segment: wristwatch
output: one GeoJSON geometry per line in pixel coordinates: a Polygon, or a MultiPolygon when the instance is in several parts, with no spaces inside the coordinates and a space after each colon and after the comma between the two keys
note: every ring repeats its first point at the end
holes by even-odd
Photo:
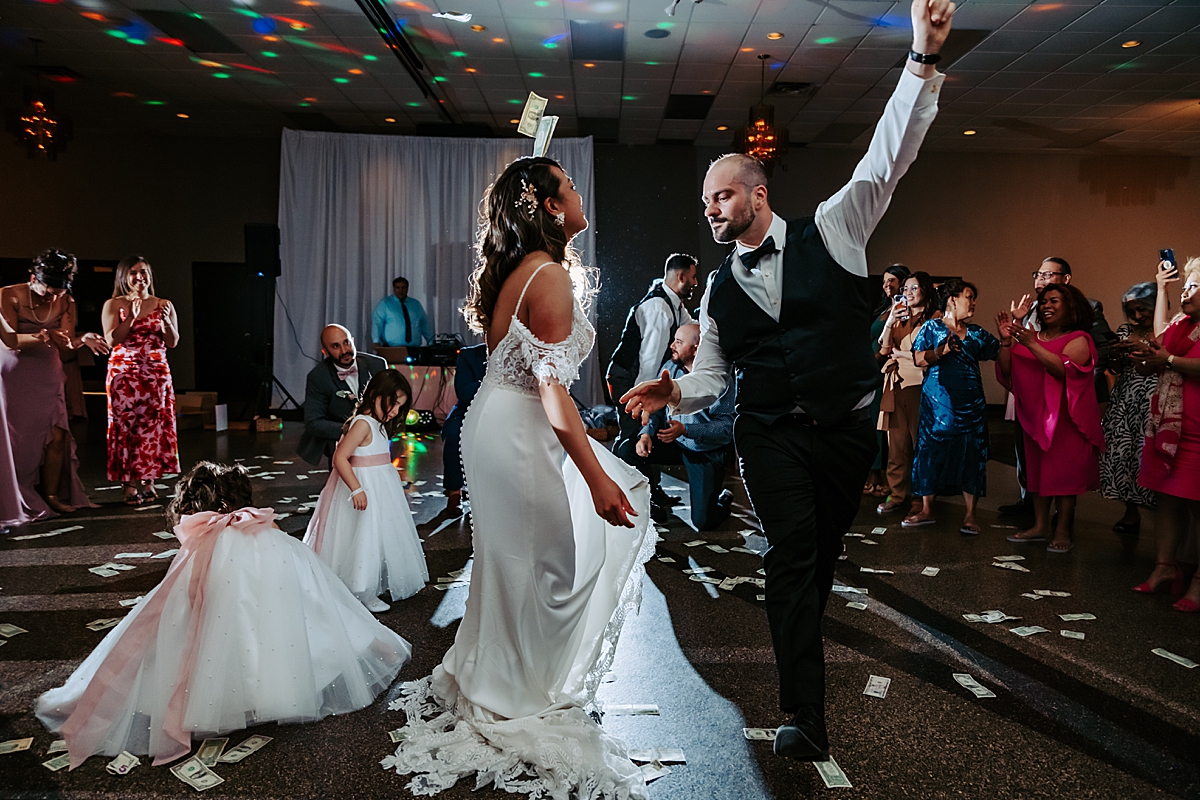
{"type": "Polygon", "coordinates": [[[941,59],[941,55],[936,53],[932,54],[923,54],[911,49],[909,55],[909,59],[921,64],[937,64],[941,59]]]}
{"type": "Polygon", "coordinates": [[[1173,362],[1175,358],[1174,354],[1167,356],[1165,365],[1166,369],[1173,370],[1173,362]]]}

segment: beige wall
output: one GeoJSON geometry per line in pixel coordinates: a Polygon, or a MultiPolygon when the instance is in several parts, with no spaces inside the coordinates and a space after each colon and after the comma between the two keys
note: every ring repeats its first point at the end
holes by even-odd
{"type": "Polygon", "coordinates": [[[243,261],[243,223],[277,221],[279,150],[278,140],[193,139],[137,136],[114,137],[89,133],[78,137],[54,163],[28,160],[23,149],[6,140],[0,148],[0,256],[26,258],[47,247],[61,247],[82,258],[116,259],[135,252],[146,256],[154,267],[157,293],[177,303],[183,341],[170,355],[176,389],[186,390],[194,387],[191,286],[193,261],[243,261]]]}

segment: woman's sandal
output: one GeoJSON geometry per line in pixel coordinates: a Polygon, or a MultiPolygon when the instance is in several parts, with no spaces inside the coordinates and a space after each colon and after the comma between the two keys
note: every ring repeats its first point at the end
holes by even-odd
{"type": "Polygon", "coordinates": [[[123,499],[125,504],[132,507],[141,506],[144,502],[141,494],[135,488],[133,492],[125,491],[123,499]]]}
{"type": "Polygon", "coordinates": [[[1067,553],[1072,549],[1074,544],[1072,540],[1065,543],[1054,542],[1048,543],[1046,550],[1051,553],[1067,553]]]}
{"type": "MultiPolygon", "coordinates": [[[[1156,566],[1166,566],[1173,567],[1175,572],[1174,576],[1170,579],[1170,592],[1173,596],[1183,594],[1184,573],[1175,562],[1156,562],[1156,566]]],[[[1166,582],[1165,580],[1153,585],[1148,581],[1132,587],[1132,591],[1143,594],[1155,594],[1166,582]]]]}
{"type": "Polygon", "coordinates": [[[1173,604],[1172,608],[1175,610],[1186,613],[1195,613],[1200,612],[1200,604],[1197,603],[1189,598],[1184,597],[1173,604]]]}
{"type": "Polygon", "coordinates": [[[1006,537],[1007,541],[1015,543],[1042,542],[1048,541],[1050,537],[1044,535],[1036,536],[1023,536],[1019,534],[1014,534],[1006,537]]]}

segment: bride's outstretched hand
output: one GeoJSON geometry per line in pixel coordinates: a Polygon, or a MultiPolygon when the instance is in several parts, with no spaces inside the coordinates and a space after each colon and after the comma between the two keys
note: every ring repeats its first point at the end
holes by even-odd
{"type": "Polygon", "coordinates": [[[629,520],[630,516],[638,516],[629,500],[619,486],[605,475],[599,482],[590,486],[596,513],[611,525],[633,528],[635,524],[629,520]]]}

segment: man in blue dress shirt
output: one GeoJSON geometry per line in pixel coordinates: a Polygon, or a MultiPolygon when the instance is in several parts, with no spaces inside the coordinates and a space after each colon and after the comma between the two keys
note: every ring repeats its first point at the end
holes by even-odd
{"type": "Polygon", "coordinates": [[[409,283],[405,277],[397,277],[393,282],[393,295],[384,298],[374,309],[372,320],[372,341],[376,346],[397,347],[397,346],[412,347],[433,343],[433,333],[427,316],[420,302],[413,298],[408,297],[409,283]]]}

